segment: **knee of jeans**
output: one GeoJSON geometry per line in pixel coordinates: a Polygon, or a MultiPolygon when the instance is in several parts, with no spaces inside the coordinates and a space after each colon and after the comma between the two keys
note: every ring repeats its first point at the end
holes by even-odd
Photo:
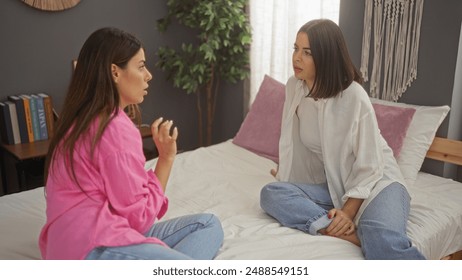
{"type": "Polygon", "coordinates": [[[214,228],[215,230],[215,236],[219,242],[221,244],[224,238],[224,233],[221,222],[218,217],[213,214],[210,214],[210,217],[207,223],[210,228],[214,228]]]}
{"type": "Polygon", "coordinates": [[[269,197],[268,185],[267,185],[263,187],[260,192],[260,206],[263,207],[267,200],[268,200],[270,196],[269,197]]]}
{"type": "Polygon", "coordinates": [[[384,227],[380,227],[362,224],[358,231],[358,236],[360,239],[362,245],[362,249],[366,259],[376,260],[391,259],[397,259],[402,253],[410,248],[412,244],[406,235],[399,232],[388,229],[384,227]]]}
{"type": "Polygon", "coordinates": [[[266,185],[261,189],[260,196],[260,205],[262,209],[266,209],[266,206],[271,205],[276,201],[277,201],[277,195],[279,187],[272,183],[266,185]]]}
{"type": "Polygon", "coordinates": [[[222,226],[221,222],[217,216],[213,214],[209,214],[207,215],[211,215],[210,216],[206,224],[208,224],[208,225],[222,229],[222,226]]]}
{"type": "Polygon", "coordinates": [[[201,217],[199,220],[202,225],[206,227],[209,226],[220,226],[221,228],[221,223],[217,216],[213,215],[215,214],[207,213],[203,213],[202,215],[201,213],[201,217]]]}

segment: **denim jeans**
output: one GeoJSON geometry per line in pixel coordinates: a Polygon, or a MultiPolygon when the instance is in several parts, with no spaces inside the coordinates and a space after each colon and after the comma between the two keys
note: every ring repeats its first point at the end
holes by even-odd
{"type": "Polygon", "coordinates": [[[221,224],[217,217],[212,214],[196,214],[179,217],[154,224],[144,236],[158,238],[168,245],[170,248],[158,244],[144,243],[124,246],[110,247],[98,247],[94,249],[87,255],[86,259],[89,260],[103,259],[108,260],[146,260],[203,259],[213,259],[221,246],[223,241],[224,236],[221,224]]]}
{"type": "MultiPolygon", "coordinates": [[[[365,209],[358,223],[357,233],[365,259],[424,259],[424,257],[412,244],[406,233],[406,229],[410,206],[410,198],[405,188],[400,183],[392,183],[378,194],[365,209]]],[[[297,184],[285,182],[274,182],[265,186],[261,191],[260,205],[268,214],[276,219],[284,226],[295,228],[313,235],[317,235],[319,230],[328,226],[330,222],[327,216],[328,211],[334,207],[326,184],[317,185],[309,184],[297,184]]]]}

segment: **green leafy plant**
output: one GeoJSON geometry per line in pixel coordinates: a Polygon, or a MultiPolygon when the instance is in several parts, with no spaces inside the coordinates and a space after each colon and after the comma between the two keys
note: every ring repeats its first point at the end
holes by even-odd
{"type": "Polygon", "coordinates": [[[158,60],[157,65],[167,74],[167,78],[173,82],[174,87],[181,88],[188,94],[195,94],[197,98],[199,141],[201,147],[204,143],[204,133],[206,137],[206,145],[210,145],[212,141],[212,130],[215,114],[217,95],[219,91],[220,80],[234,83],[249,77],[249,56],[248,51],[251,41],[250,25],[245,10],[246,0],[167,0],[168,12],[167,16],[157,21],[157,27],[160,32],[165,32],[173,20],[191,29],[197,33],[197,43],[182,43],[180,50],[169,47],[160,47],[157,52],[158,60]],[[204,131],[203,120],[205,114],[206,128],[204,131]],[[201,107],[205,103],[206,111],[201,107]]]}

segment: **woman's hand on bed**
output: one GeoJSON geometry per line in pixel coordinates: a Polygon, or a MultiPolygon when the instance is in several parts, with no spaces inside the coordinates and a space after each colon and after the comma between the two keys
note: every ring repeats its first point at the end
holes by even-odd
{"type": "Polygon", "coordinates": [[[278,167],[280,166],[277,165],[276,169],[271,169],[270,172],[272,176],[276,177],[278,171],[278,167]]]}
{"type": "Polygon", "coordinates": [[[276,177],[277,173],[277,170],[275,169],[271,169],[270,172],[272,176],[276,177]]]}

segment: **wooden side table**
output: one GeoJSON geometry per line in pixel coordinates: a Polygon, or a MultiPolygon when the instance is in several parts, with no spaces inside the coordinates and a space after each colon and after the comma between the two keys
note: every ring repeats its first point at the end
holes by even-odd
{"type": "Polygon", "coordinates": [[[7,171],[6,166],[8,159],[12,159],[15,163],[14,169],[16,170],[16,173],[19,191],[22,191],[25,183],[23,179],[25,176],[25,162],[35,159],[44,159],[48,151],[49,144],[49,140],[44,140],[31,143],[26,143],[11,145],[3,144],[2,142],[1,146],[3,162],[1,163],[2,181],[4,191],[4,195],[9,193],[8,183],[9,184],[8,176],[11,171],[7,171]]]}
{"type": "MultiPolygon", "coordinates": [[[[13,159],[15,163],[14,169],[16,170],[16,174],[18,182],[18,187],[19,191],[24,190],[24,184],[27,183],[23,180],[25,177],[25,162],[31,160],[36,159],[43,160],[47,155],[50,142],[49,140],[39,141],[29,143],[25,143],[9,145],[1,143],[2,162],[0,163],[1,167],[1,172],[4,194],[9,194],[8,183],[8,176],[10,172],[8,172],[6,167],[7,159],[13,159]]],[[[151,130],[149,125],[143,125],[139,128],[142,138],[147,138],[152,136],[151,130]]]]}

